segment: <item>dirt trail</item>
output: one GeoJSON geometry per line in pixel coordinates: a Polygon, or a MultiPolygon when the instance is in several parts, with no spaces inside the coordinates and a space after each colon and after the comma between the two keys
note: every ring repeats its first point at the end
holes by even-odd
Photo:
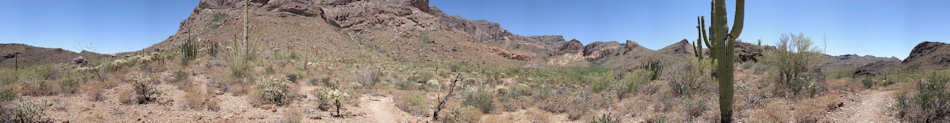
{"type": "Polygon", "coordinates": [[[374,95],[363,96],[360,100],[362,105],[364,105],[367,116],[371,121],[379,123],[391,123],[404,122],[408,120],[409,115],[405,112],[401,111],[400,109],[396,108],[392,98],[388,96],[374,95]]]}
{"type": "Polygon", "coordinates": [[[867,90],[857,94],[853,101],[845,102],[844,107],[830,114],[834,119],[835,121],[842,122],[858,122],[862,123],[885,122],[897,122],[889,113],[890,108],[895,102],[894,97],[897,91],[895,90],[867,90]]]}

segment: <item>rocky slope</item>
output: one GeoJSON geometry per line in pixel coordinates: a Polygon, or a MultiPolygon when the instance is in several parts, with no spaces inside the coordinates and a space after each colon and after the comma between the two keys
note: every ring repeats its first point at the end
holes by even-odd
{"type": "Polygon", "coordinates": [[[7,68],[12,68],[18,60],[20,67],[49,64],[62,63],[70,63],[77,58],[82,57],[81,59],[95,59],[103,57],[107,57],[109,56],[87,51],[83,51],[78,53],[58,48],[46,48],[38,47],[22,44],[0,44],[0,67],[7,68]],[[15,59],[15,56],[20,58],[15,59]]]}
{"type": "Polygon", "coordinates": [[[950,63],[950,44],[939,42],[935,42],[927,41],[921,43],[914,47],[909,55],[906,59],[901,62],[905,67],[909,69],[921,69],[934,70],[943,69],[947,68],[950,63]]]}

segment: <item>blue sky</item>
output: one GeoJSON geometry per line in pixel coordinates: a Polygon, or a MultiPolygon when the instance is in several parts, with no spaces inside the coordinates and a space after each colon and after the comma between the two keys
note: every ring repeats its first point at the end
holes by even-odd
{"type": "Polygon", "coordinates": [[[75,51],[86,50],[108,53],[124,52],[139,50],[162,41],[176,32],[180,24],[192,11],[197,4],[197,0],[0,0],[0,39],[0,43],[23,43],[37,46],[61,48],[75,51]]]}
{"type": "MultiPolygon", "coordinates": [[[[747,42],[754,42],[760,38],[764,44],[773,44],[781,33],[803,33],[813,39],[817,45],[824,46],[823,39],[827,38],[827,53],[835,55],[846,54],[905,57],[916,44],[922,41],[950,41],[950,7],[950,1],[946,0],[747,0],[745,28],[740,38],[747,42]]],[[[650,49],[658,49],[684,38],[692,40],[696,38],[696,16],[709,15],[709,0],[432,0],[431,5],[436,6],[451,15],[458,15],[468,19],[498,22],[506,29],[519,35],[563,35],[568,39],[575,38],[584,42],[634,40],[650,49]]],[[[197,4],[196,0],[0,0],[0,35],[0,43],[23,43],[46,47],[57,47],[76,51],[81,49],[110,53],[138,50],[159,42],[176,32],[181,21],[185,19],[197,4]]],[[[727,0],[727,4],[733,5],[735,1],[727,0]]]]}

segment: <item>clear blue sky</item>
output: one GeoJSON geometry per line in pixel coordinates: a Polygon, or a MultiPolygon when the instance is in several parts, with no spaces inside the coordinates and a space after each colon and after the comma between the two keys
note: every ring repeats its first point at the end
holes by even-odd
{"type": "Polygon", "coordinates": [[[181,22],[191,13],[198,2],[197,0],[0,0],[0,43],[22,43],[39,46],[61,48],[75,51],[86,50],[108,53],[124,52],[139,50],[164,40],[176,32],[181,22]]]}
{"type": "MultiPolygon", "coordinates": [[[[802,33],[813,38],[817,45],[823,46],[822,38],[827,35],[828,53],[836,55],[847,54],[906,57],[913,46],[923,40],[950,42],[950,1],[946,0],[747,0],[745,28],[741,37],[746,43],[760,39],[771,45],[783,33],[802,33]]],[[[567,39],[575,38],[584,42],[634,40],[651,49],[658,49],[684,38],[692,40],[696,38],[696,16],[709,15],[709,0],[432,0],[431,5],[436,6],[451,15],[458,15],[468,19],[498,22],[506,29],[519,35],[564,35],[567,39]]],[[[180,22],[186,18],[197,4],[196,0],[8,0],[2,0],[0,7],[0,43],[23,43],[47,47],[57,47],[72,50],[89,50],[108,53],[134,51],[162,41],[176,32],[180,22]]],[[[734,5],[734,1],[727,0],[727,4],[734,5]]]]}

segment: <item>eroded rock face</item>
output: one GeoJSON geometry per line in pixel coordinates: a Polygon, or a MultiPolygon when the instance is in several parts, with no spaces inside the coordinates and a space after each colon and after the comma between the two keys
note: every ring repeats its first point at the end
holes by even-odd
{"type": "Polygon", "coordinates": [[[418,9],[408,6],[403,5],[397,2],[392,3],[388,2],[379,2],[357,1],[348,4],[327,6],[321,8],[322,12],[322,17],[331,24],[346,30],[357,30],[378,29],[385,28],[390,29],[394,27],[400,30],[430,30],[438,28],[437,18],[418,9]]]}
{"type": "Polygon", "coordinates": [[[597,41],[599,42],[594,42],[584,47],[583,56],[588,59],[587,60],[591,61],[603,58],[604,57],[612,55],[616,55],[621,48],[620,44],[614,41],[603,42],[597,41]]]}
{"type": "Polygon", "coordinates": [[[428,2],[429,4],[429,0],[412,0],[411,3],[411,5],[419,9],[424,12],[430,12],[430,8],[428,2]]]}
{"type": "Polygon", "coordinates": [[[624,49],[623,54],[627,54],[637,48],[641,46],[640,45],[634,41],[630,40],[626,40],[624,44],[624,49]]]}
{"type": "Polygon", "coordinates": [[[560,47],[556,54],[560,55],[563,54],[575,54],[580,52],[584,49],[584,45],[579,41],[575,39],[573,39],[564,44],[560,47]]]}
{"type": "Polygon", "coordinates": [[[741,62],[759,62],[758,58],[762,56],[763,56],[763,48],[760,48],[759,46],[748,43],[741,42],[737,42],[735,46],[735,51],[737,59],[741,62]]]}

